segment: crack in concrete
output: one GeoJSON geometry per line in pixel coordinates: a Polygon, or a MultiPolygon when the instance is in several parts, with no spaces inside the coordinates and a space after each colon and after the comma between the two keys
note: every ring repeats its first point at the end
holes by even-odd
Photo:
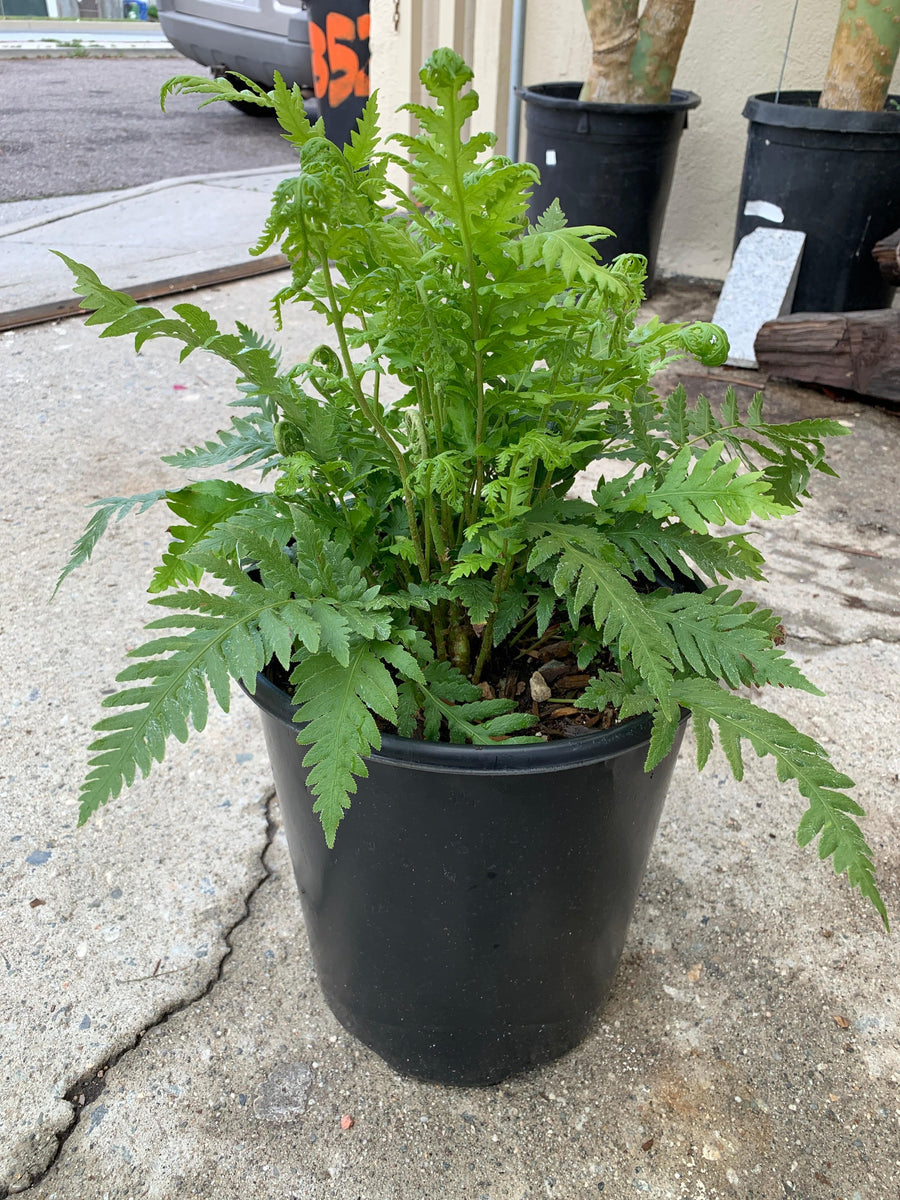
{"type": "Polygon", "coordinates": [[[99,1097],[105,1089],[108,1073],[128,1054],[136,1048],[147,1033],[166,1024],[170,1018],[203,1000],[222,979],[225,967],[233,952],[232,938],[236,930],[250,918],[252,901],[264,883],[273,876],[267,860],[277,827],[272,814],[272,806],[277,794],[272,787],[262,796],[266,820],[265,840],[258,859],[262,871],[245,896],[243,911],[223,934],[225,950],[214,974],[200,993],[175,1002],[144,1028],[139,1031],[128,1045],[110,1055],[101,1065],[92,1067],[69,1088],[63,1098],[72,1106],[72,1117],[68,1126],[57,1134],[57,1147],[50,1160],[41,1172],[27,1182],[17,1183],[0,1192],[0,1200],[4,1200],[13,1195],[25,1195],[46,1178],[58,1162],[67,1141],[78,1128],[83,1111],[99,1097]]]}

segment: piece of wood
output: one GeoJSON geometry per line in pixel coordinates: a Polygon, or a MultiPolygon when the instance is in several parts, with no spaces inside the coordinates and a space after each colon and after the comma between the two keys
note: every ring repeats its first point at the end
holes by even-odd
{"type": "Polygon", "coordinates": [[[883,277],[890,283],[896,286],[900,286],[900,229],[873,245],[872,254],[878,264],[883,277]]]}
{"type": "Polygon", "coordinates": [[[761,327],[755,342],[755,353],[760,366],[770,374],[858,393],[881,399],[900,401],[900,310],[885,309],[859,312],[791,314],[768,322],[761,327]]]}
{"type": "MultiPolygon", "coordinates": [[[[140,285],[124,286],[119,290],[139,301],[205,288],[284,269],[290,266],[289,260],[280,253],[254,259],[249,258],[238,264],[203,270],[140,285]]],[[[65,299],[0,314],[0,333],[13,329],[61,319],[67,317],[88,314],[81,306],[80,296],[65,299]]]]}

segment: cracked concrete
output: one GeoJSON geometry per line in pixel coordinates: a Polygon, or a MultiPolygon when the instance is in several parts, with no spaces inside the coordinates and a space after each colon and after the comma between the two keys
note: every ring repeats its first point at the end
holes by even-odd
{"type": "Polygon", "coordinates": [[[275,799],[275,792],[273,787],[262,797],[265,808],[266,828],[265,843],[259,856],[260,870],[244,900],[243,910],[231,926],[220,931],[225,950],[218,962],[215,973],[198,994],[185,996],[160,1012],[151,1024],[139,1030],[132,1043],[116,1050],[114,1054],[102,1063],[92,1065],[85,1076],[75,1082],[68,1090],[64,1098],[70,1107],[70,1119],[67,1127],[57,1133],[57,1147],[46,1167],[32,1177],[25,1188],[15,1184],[8,1191],[13,1194],[34,1187],[51,1171],[64,1149],[67,1140],[76,1131],[84,1108],[91,1105],[93,1114],[101,1110],[97,1103],[107,1086],[109,1073],[123,1057],[133,1051],[150,1031],[159,1028],[175,1015],[202,999],[222,980],[225,965],[233,951],[233,934],[250,917],[253,900],[260,888],[272,874],[267,861],[276,830],[271,810],[275,799]]]}
{"type": "MultiPolygon", "coordinates": [[[[3,804],[5,934],[0,1027],[0,1190],[46,1200],[260,1196],[276,1199],[415,1200],[436,1195],[494,1200],[632,1196],[897,1200],[900,1051],[896,987],[900,954],[866,906],[792,837],[802,802],[756,760],[739,786],[717,757],[698,778],[685,745],[612,998],[585,1044],[556,1064],[485,1090],[459,1090],[401,1080],[339,1027],[320,999],[275,804],[267,821],[268,768],[254,710],[244,699],[80,831],[75,830],[75,798],[96,706],[141,630],[146,575],[165,532],[153,512],[115,526],[89,566],[72,577],[51,607],[47,596],[92,497],[146,491],[168,476],[158,454],[200,439],[224,421],[232,383],[224,366],[196,356],[179,365],[169,347],[151,342],[137,359],[129,346],[70,321],[0,336],[0,369],[10,382],[0,402],[13,437],[2,495],[3,804]]],[[[900,506],[893,481],[899,426],[890,414],[778,384],[767,390],[779,420],[827,413],[854,424],[837,448],[838,481],[822,478],[803,517],[765,530],[772,582],[759,591],[785,618],[800,665],[828,694],[825,699],[781,691],[768,702],[829,746],[837,763],[855,776],[888,907],[900,911],[896,720],[900,665],[895,590],[900,506]]],[[[198,303],[268,331],[266,304],[278,278],[252,280],[201,294],[198,303]]],[[[295,308],[290,312],[289,354],[322,339],[318,322],[295,308]]],[[[744,372],[692,382],[711,395],[733,377],[745,398],[756,377],[744,372]]]]}

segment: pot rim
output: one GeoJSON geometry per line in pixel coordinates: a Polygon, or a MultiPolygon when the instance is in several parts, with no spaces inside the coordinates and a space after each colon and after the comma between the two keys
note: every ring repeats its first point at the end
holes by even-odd
{"type": "MultiPolygon", "coordinates": [[[[378,762],[426,772],[498,776],[547,773],[570,767],[581,767],[612,759],[648,743],[652,732],[652,719],[649,714],[643,714],[609,729],[593,731],[579,737],[535,744],[492,747],[418,740],[387,733],[382,734],[382,746],[369,756],[378,762]]],[[[252,701],[268,715],[295,731],[293,716],[296,709],[287,693],[260,673],[257,677],[255,695],[240,681],[239,686],[252,701]]],[[[689,717],[685,710],[682,717],[682,725],[689,717]]]]}
{"type": "Polygon", "coordinates": [[[781,91],[777,104],[775,100],[776,92],[770,92],[750,95],[741,114],[750,121],[758,124],[789,128],[854,133],[900,133],[900,96],[891,94],[885,101],[893,101],[898,108],[890,110],[886,108],[876,112],[864,111],[820,109],[816,105],[821,92],[815,90],[781,91]]]}
{"type": "Polygon", "coordinates": [[[692,110],[701,103],[701,96],[691,91],[672,89],[670,100],[666,102],[640,103],[583,102],[577,99],[552,94],[553,89],[570,88],[581,89],[582,81],[559,81],[526,86],[516,86],[515,93],[518,98],[538,107],[584,112],[594,112],[612,115],[651,115],[692,110]]]}

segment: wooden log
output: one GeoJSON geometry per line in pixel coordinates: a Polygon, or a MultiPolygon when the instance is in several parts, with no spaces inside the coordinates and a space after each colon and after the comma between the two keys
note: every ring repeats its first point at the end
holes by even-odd
{"type": "Polygon", "coordinates": [[[900,401],[900,310],[882,310],[841,313],[792,314],[764,323],[756,337],[755,351],[760,367],[773,375],[859,393],[880,399],[900,401]]]}
{"type": "Polygon", "coordinates": [[[890,283],[896,286],[900,286],[900,228],[894,233],[878,242],[873,246],[872,253],[884,278],[890,283]]]}

